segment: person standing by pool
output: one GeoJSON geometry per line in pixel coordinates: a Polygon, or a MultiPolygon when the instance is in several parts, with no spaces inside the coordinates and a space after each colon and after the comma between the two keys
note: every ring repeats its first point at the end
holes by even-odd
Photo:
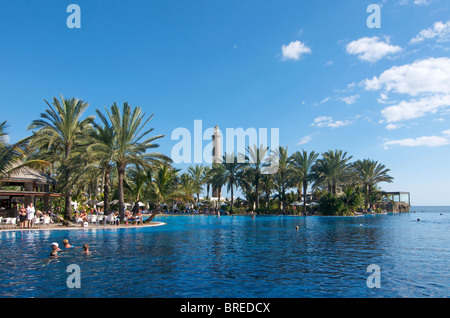
{"type": "Polygon", "coordinates": [[[27,213],[26,209],[22,206],[19,210],[19,219],[20,227],[23,229],[25,225],[26,219],[27,221],[27,213]]]}
{"type": "Polygon", "coordinates": [[[27,212],[28,228],[32,227],[33,225],[35,214],[35,210],[33,206],[33,202],[32,204],[31,202],[27,208],[27,212]]]}

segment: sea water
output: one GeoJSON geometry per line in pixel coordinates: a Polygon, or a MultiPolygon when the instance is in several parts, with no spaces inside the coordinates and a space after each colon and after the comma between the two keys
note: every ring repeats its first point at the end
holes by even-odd
{"type": "Polygon", "coordinates": [[[286,216],[258,216],[253,219],[248,216],[159,216],[155,221],[166,222],[164,226],[139,228],[9,231],[0,233],[0,297],[163,297],[254,298],[355,297],[362,298],[385,297],[450,297],[450,207],[411,207],[412,213],[372,215],[354,217],[286,216]],[[61,243],[66,238],[76,247],[65,251],[56,259],[48,259],[51,242],[61,243]],[[79,269],[79,288],[70,288],[68,268],[75,263],[79,269]],[[370,285],[373,266],[379,269],[377,286],[370,285]],[[81,245],[89,243],[91,254],[83,254],[81,245]]]}

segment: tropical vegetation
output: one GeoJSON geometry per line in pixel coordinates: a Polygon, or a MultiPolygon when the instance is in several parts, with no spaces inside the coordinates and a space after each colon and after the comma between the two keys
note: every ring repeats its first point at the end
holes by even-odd
{"type": "Polygon", "coordinates": [[[30,136],[14,144],[9,144],[6,121],[0,122],[0,178],[26,166],[31,166],[47,173],[57,180],[57,191],[66,195],[63,204],[59,202],[64,219],[73,218],[72,200],[83,202],[90,199],[102,202],[104,211],[118,211],[122,220],[130,201],[133,213],[137,213],[140,206],[150,210],[152,214],[149,220],[165,209],[190,207],[199,210],[205,210],[205,205],[233,213],[238,213],[251,211],[257,213],[287,213],[304,214],[313,212],[331,215],[348,215],[359,209],[368,209],[381,200],[384,194],[379,187],[380,183],[393,181],[390,170],[380,163],[372,159],[354,160],[347,152],[337,149],[320,153],[303,150],[289,154],[288,148],[281,146],[275,149],[262,145],[251,145],[242,153],[224,153],[222,163],[211,166],[193,165],[183,171],[173,166],[170,158],[154,150],[160,146],[155,141],[162,139],[163,135],[154,135],[150,125],[153,115],[147,116],[141,107],[134,107],[125,102],[120,108],[116,103],[103,111],[95,109],[96,116],[83,116],[89,106],[85,101],[75,98],[67,99],[53,97],[52,103],[45,101],[46,109],[29,126],[30,136]],[[210,192],[212,188],[223,189],[225,200],[211,202],[210,192]],[[276,162],[276,171],[267,170],[271,162],[276,162]]]}

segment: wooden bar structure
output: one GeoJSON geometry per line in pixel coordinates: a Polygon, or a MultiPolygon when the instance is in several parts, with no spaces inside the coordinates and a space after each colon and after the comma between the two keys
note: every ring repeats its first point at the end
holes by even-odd
{"type": "Polygon", "coordinates": [[[0,217],[16,217],[19,205],[28,206],[31,202],[35,207],[37,199],[43,200],[43,211],[48,212],[52,212],[52,199],[56,197],[62,197],[65,195],[55,192],[56,181],[48,175],[38,170],[29,167],[25,167],[13,173],[0,179],[0,217]]]}

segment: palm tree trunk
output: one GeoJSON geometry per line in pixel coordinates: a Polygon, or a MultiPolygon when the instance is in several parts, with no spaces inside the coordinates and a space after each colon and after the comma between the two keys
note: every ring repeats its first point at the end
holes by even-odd
{"type": "Polygon", "coordinates": [[[148,223],[152,221],[157,215],[159,213],[160,205],[161,204],[157,204],[156,207],[148,219],[146,219],[144,223],[148,223]]]}
{"type": "Polygon", "coordinates": [[[304,198],[303,207],[303,212],[305,216],[306,214],[306,202],[307,186],[307,182],[305,179],[303,182],[303,200],[304,198]]]}
{"type": "Polygon", "coordinates": [[[66,145],[65,148],[65,157],[64,164],[66,172],[66,184],[67,188],[66,192],[65,209],[65,218],[67,221],[71,219],[71,202],[72,190],[70,185],[69,185],[71,173],[70,174],[70,169],[66,166],[68,157],[69,157],[71,153],[71,149],[70,145],[66,145]]]}
{"type": "Polygon", "coordinates": [[[118,174],[118,189],[119,195],[118,193],[119,199],[119,216],[120,220],[124,221],[124,213],[125,209],[124,200],[124,183],[125,165],[121,164],[117,166],[118,174]]]}
{"type": "Polygon", "coordinates": [[[256,197],[255,201],[256,205],[256,210],[260,209],[259,208],[259,179],[257,178],[255,187],[256,197]]]}
{"type": "MultiPolygon", "coordinates": [[[[233,185],[231,185],[231,203],[230,214],[233,214],[233,206],[234,202],[233,193],[233,185]]],[[[219,201],[217,202],[220,202],[220,198],[219,201]]]]}
{"type": "Polygon", "coordinates": [[[111,168],[109,167],[105,169],[104,180],[103,194],[104,200],[104,210],[105,216],[109,211],[109,176],[111,168]]]}

